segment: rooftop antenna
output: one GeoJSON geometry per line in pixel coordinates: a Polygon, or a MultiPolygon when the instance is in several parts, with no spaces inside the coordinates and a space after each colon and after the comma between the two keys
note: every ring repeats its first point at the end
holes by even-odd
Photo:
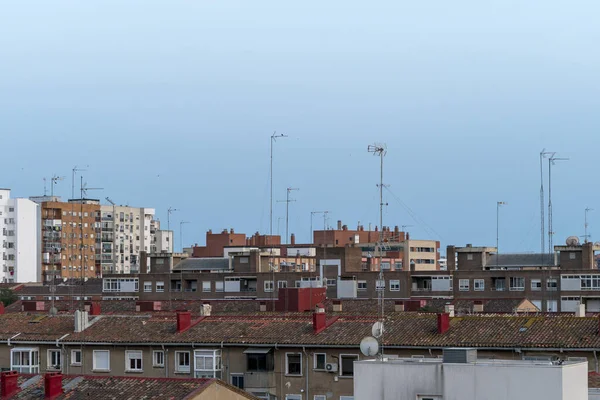
{"type": "Polygon", "coordinates": [[[286,190],[286,200],[281,200],[277,202],[285,202],[286,204],[286,239],[285,243],[289,245],[289,202],[293,202],[297,201],[294,199],[290,199],[290,192],[299,190],[299,188],[295,188],[289,187],[286,190]]]}
{"type": "MultiPolygon", "coordinates": [[[[273,238],[273,150],[274,144],[278,138],[285,138],[289,136],[282,134],[278,134],[275,130],[270,137],[270,207],[269,236],[266,241],[269,246],[269,250],[270,256],[269,265],[271,269],[272,275],[272,281],[275,282],[275,268],[273,258],[273,243],[269,243],[273,238]]],[[[275,292],[274,287],[271,293],[271,295],[273,310],[275,309],[275,298],[274,296],[275,292]]]]}
{"type": "Polygon", "coordinates": [[[553,236],[555,232],[553,230],[553,222],[552,195],[552,177],[551,173],[553,164],[554,166],[557,161],[566,161],[570,158],[562,158],[556,157],[556,153],[552,151],[548,159],[549,163],[548,180],[548,199],[549,197],[548,206],[548,233],[549,253],[553,255],[553,236]]]}
{"type": "Polygon", "coordinates": [[[544,193],[543,160],[548,157],[556,153],[550,152],[546,152],[545,147],[540,153],[540,205],[541,227],[541,253],[543,258],[545,252],[545,234],[546,236],[545,227],[545,198],[544,193]]]}
{"type": "Polygon", "coordinates": [[[584,228],[585,232],[584,237],[584,243],[588,243],[588,239],[589,239],[591,235],[588,234],[588,225],[589,227],[588,220],[588,213],[594,209],[587,207],[585,210],[585,219],[584,228]]]}
{"type": "Polygon", "coordinates": [[[64,180],[64,177],[60,177],[56,175],[53,175],[51,179],[51,197],[55,196],[54,195],[54,186],[60,181],[64,180]]]}
{"type": "MultiPolygon", "coordinates": [[[[383,175],[384,157],[387,152],[384,144],[368,145],[368,152],[373,153],[373,155],[380,157],[380,181],[378,186],[379,188],[379,223],[380,227],[379,232],[379,272],[378,283],[379,281],[378,299],[380,310],[380,321],[383,325],[384,313],[384,300],[385,284],[382,265],[382,257],[383,255],[382,248],[384,240],[383,229],[383,209],[384,205],[383,198],[383,175]]],[[[381,335],[381,352],[383,355],[383,329],[381,335]]]]}
{"type": "MultiPolygon", "coordinates": [[[[169,208],[167,211],[167,235],[170,230],[170,217],[173,212],[178,211],[180,210],[178,209],[170,207],[169,208]]],[[[169,246],[168,250],[170,250],[170,243],[169,246]]],[[[167,252],[168,254],[168,251],[167,252]]]]}
{"type": "Polygon", "coordinates": [[[329,212],[327,211],[311,211],[310,230],[310,239],[309,243],[314,243],[314,239],[313,220],[313,216],[317,214],[323,214],[325,215],[329,212]]]}
{"type": "MultiPolygon", "coordinates": [[[[78,168],[78,166],[74,166],[74,167],[72,170],[72,194],[71,198],[74,199],[75,197],[75,177],[77,172],[83,171],[87,171],[87,169],[83,168],[78,168]]],[[[86,168],[90,166],[88,165],[86,165],[86,168]]]]}

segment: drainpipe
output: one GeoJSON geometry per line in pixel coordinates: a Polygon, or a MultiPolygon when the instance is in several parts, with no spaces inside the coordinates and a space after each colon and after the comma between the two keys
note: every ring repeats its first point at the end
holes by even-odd
{"type": "Polygon", "coordinates": [[[164,344],[161,344],[162,350],[163,350],[164,358],[165,373],[165,377],[168,378],[168,356],[167,358],[168,353],[168,349],[165,350],[165,348],[164,344]]]}
{"type": "Polygon", "coordinates": [[[306,377],[305,382],[306,390],[305,388],[306,395],[306,399],[309,399],[309,367],[310,365],[308,353],[306,351],[304,346],[302,347],[303,351],[303,352],[306,356],[306,377]]]}

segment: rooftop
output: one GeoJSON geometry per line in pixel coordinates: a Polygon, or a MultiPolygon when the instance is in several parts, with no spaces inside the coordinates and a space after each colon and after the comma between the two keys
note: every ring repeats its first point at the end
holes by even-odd
{"type": "Polygon", "coordinates": [[[525,267],[532,266],[530,267],[547,266],[555,266],[553,256],[548,254],[534,253],[516,253],[514,254],[491,254],[487,261],[486,266],[492,267],[496,266],[501,267],[525,267]]]}
{"type": "MultiPolygon", "coordinates": [[[[459,363],[482,367],[489,366],[518,367],[530,367],[561,368],[565,366],[583,363],[585,361],[560,361],[524,360],[512,360],[490,359],[478,358],[475,362],[459,363]]],[[[358,363],[385,364],[421,364],[425,363],[430,364],[454,364],[452,363],[444,362],[443,358],[403,358],[389,357],[382,360],[378,359],[362,360],[358,363]]]]}

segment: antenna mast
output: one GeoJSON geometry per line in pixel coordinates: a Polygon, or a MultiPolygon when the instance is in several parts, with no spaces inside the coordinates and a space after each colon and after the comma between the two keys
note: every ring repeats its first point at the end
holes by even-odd
{"type": "MultiPolygon", "coordinates": [[[[379,241],[378,245],[379,249],[379,281],[380,289],[378,292],[378,301],[380,309],[380,320],[383,324],[384,314],[384,305],[385,285],[382,264],[384,237],[383,232],[383,209],[384,205],[383,198],[383,175],[384,157],[386,153],[385,145],[376,144],[368,146],[368,152],[380,157],[380,181],[378,186],[379,188],[379,223],[380,227],[379,232],[379,241]]],[[[382,329],[381,344],[381,352],[383,355],[383,331],[382,329]]]]}
{"type": "Polygon", "coordinates": [[[548,205],[548,232],[549,254],[552,255],[554,250],[553,249],[553,237],[554,233],[553,228],[553,220],[552,197],[552,174],[551,176],[552,167],[556,161],[566,161],[570,159],[566,158],[561,158],[555,157],[556,153],[552,151],[548,159],[549,163],[548,180],[549,181],[548,188],[548,196],[549,200],[548,205]]]}
{"type": "Polygon", "coordinates": [[[550,155],[555,153],[546,152],[544,147],[540,153],[540,205],[541,227],[541,250],[542,258],[545,253],[545,201],[544,189],[543,170],[543,159],[550,155]]]}
{"type": "Polygon", "coordinates": [[[298,191],[299,189],[300,188],[296,188],[288,187],[286,190],[286,200],[282,200],[277,202],[285,202],[286,204],[286,238],[285,243],[289,245],[289,204],[290,202],[294,202],[297,200],[293,199],[290,199],[290,192],[293,191],[298,191]]]}
{"type": "Polygon", "coordinates": [[[588,220],[588,212],[594,210],[591,208],[587,207],[585,210],[585,219],[584,230],[585,228],[584,241],[587,244],[591,235],[588,234],[588,225],[589,227],[588,220]]]}

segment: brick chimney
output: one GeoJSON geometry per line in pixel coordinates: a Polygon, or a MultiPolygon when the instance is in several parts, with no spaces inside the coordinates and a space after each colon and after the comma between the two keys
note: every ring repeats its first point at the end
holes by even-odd
{"type": "Polygon", "coordinates": [[[62,382],[62,374],[59,372],[49,372],[44,375],[45,399],[53,399],[57,397],[63,393],[62,382]]]}
{"type": "Polygon", "coordinates": [[[336,312],[342,312],[342,305],[341,300],[333,300],[333,311],[336,312]]]}
{"type": "Polygon", "coordinates": [[[0,384],[0,399],[7,399],[17,393],[20,389],[18,385],[18,376],[19,376],[17,371],[7,371],[1,373],[0,384]]]}
{"type": "Polygon", "coordinates": [[[395,305],[394,308],[395,312],[404,312],[405,310],[404,302],[402,301],[395,301],[395,305]]]}
{"type": "Polygon", "coordinates": [[[290,243],[293,247],[296,244],[295,235],[296,234],[292,233],[290,239],[290,243]]]}
{"type": "Polygon", "coordinates": [[[315,308],[315,312],[313,314],[313,329],[315,334],[317,334],[324,330],[326,326],[326,316],[324,307],[322,303],[318,303],[315,308]]]}
{"type": "Polygon", "coordinates": [[[0,304],[0,315],[4,314],[5,312],[5,308],[3,303],[1,301],[0,304]]]}
{"type": "Polygon", "coordinates": [[[452,245],[448,245],[447,248],[446,253],[447,265],[447,269],[448,271],[452,271],[456,270],[456,247],[452,245]]]}
{"type": "Polygon", "coordinates": [[[92,302],[90,306],[90,310],[89,312],[91,316],[96,316],[101,314],[101,308],[100,303],[96,302],[92,302]]]}
{"type": "Polygon", "coordinates": [[[178,310],[177,313],[177,333],[181,333],[187,330],[191,327],[191,312],[190,312],[186,310],[178,310]]]}
{"type": "Polygon", "coordinates": [[[437,314],[437,328],[438,334],[443,334],[449,330],[450,326],[450,315],[447,313],[439,313],[441,314],[437,314]]]}

